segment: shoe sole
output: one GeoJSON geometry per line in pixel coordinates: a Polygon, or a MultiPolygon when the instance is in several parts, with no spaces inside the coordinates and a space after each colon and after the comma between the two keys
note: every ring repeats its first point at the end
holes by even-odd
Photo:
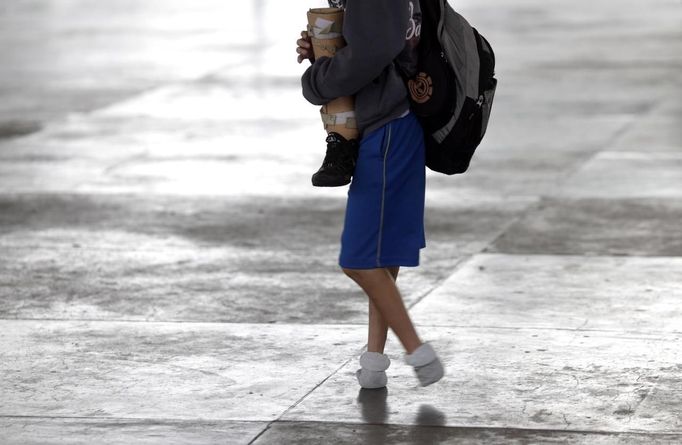
{"type": "Polygon", "coordinates": [[[342,182],[327,182],[329,183],[322,182],[318,182],[314,181],[313,180],[312,185],[316,187],[335,187],[344,186],[350,184],[350,180],[342,182]]]}

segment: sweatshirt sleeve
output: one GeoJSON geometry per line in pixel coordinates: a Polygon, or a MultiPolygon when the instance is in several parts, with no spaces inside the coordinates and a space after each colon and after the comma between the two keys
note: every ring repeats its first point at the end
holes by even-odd
{"type": "Polygon", "coordinates": [[[407,0],[348,0],[345,9],[343,32],[347,45],[336,52],[335,57],[319,57],[304,73],[302,77],[303,96],[314,105],[322,105],[337,97],[352,95],[380,75],[383,71],[404,48],[409,18],[407,0]]]}

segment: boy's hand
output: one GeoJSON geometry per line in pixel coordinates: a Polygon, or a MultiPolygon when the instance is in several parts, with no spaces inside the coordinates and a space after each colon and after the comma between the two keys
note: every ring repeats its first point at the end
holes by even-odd
{"type": "Polygon", "coordinates": [[[297,60],[299,64],[304,60],[307,59],[312,63],[315,61],[314,56],[312,48],[312,43],[309,34],[305,31],[301,31],[301,38],[297,40],[297,45],[296,51],[298,54],[297,60]]]}

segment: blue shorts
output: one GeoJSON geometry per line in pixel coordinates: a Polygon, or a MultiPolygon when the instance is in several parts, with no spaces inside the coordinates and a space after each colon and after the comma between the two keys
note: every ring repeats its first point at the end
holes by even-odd
{"type": "Polygon", "coordinates": [[[360,141],[359,156],[352,182],[349,189],[343,232],[341,238],[340,266],[349,269],[368,269],[395,266],[418,266],[420,249],[425,247],[424,220],[425,178],[425,152],[422,129],[415,115],[411,112],[404,117],[396,119],[368,134],[360,141]]]}

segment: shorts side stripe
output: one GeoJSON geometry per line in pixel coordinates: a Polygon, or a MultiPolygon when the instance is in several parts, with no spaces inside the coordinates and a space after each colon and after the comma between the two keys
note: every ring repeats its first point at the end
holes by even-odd
{"type": "Polygon", "coordinates": [[[378,268],[382,265],[380,260],[381,254],[382,241],[384,218],[385,197],[386,185],[387,181],[386,176],[386,170],[387,158],[390,147],[391,139],[391,124],[389,123],[387,129],[388,133],[384,151],[383,168],[382,191],[381,203],[380,218],[378,238],[377,244],[377,253],[376,262],[378,268]]]}

